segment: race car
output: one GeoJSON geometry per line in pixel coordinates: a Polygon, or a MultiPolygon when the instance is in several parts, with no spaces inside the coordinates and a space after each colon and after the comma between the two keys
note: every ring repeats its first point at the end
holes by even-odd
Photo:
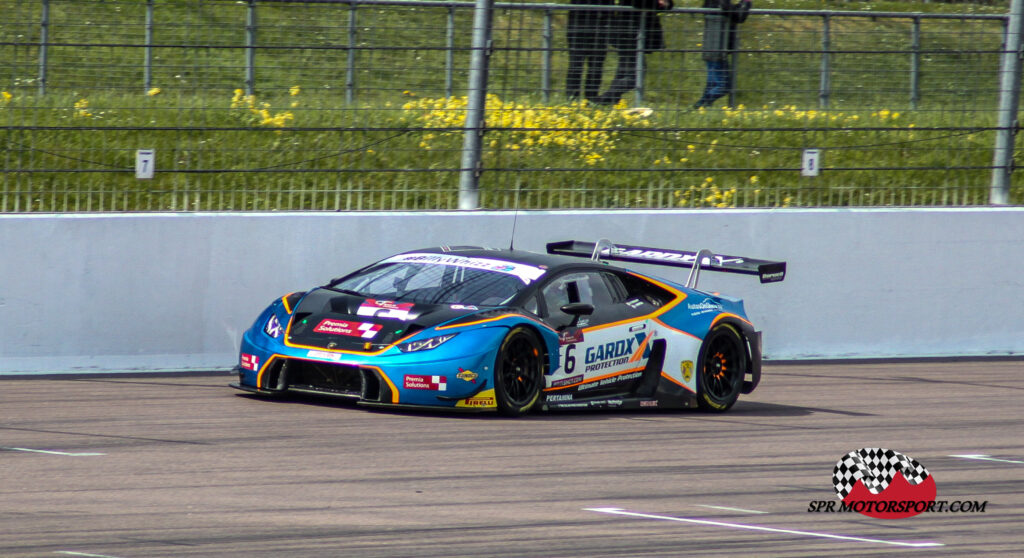
{"type": "Polygon", "coordinates": [[[761,334],[747,318],[742,300],[697,289],[701,270],[757,275],[762,283],[783,281],[787,263],[724,255],[616,244],[604,239],[597,242],[563,241],[547,244],[547,253],[462,246],[421,249],[392,256],[310,290],[288,294],[272,302],[243,336],[234,388],[257,394],[311,393],[346,398],[365,406],[490,411],[514,417],[535,410],[593,409],[692,408],[721,413],[733,406],[740,394],[753,392],[761,376],[761,334]],[[613,261],[691,268],[685,285],[612,265],[613,261]]]}

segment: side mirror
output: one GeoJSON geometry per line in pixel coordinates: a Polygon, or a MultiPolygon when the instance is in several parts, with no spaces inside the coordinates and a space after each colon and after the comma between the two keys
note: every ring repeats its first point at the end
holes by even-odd
{"type": "Polygon", "coordinates": [[[595,309],[593,305],[579,302],[574,302],[561,306],[560,310],[565,313],[573,316],[573,320],[569,325],[569,327],[575,327],[581,316],[586,315],[591,315],[595,309]]]}

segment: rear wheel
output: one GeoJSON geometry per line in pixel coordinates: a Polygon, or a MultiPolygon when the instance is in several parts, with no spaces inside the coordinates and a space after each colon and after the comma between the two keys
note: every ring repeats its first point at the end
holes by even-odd
{"type": "Polygon", "coordinates": [[[544,359],[541,341],[533,331],[524,327],[516,327],[506,336],[499,350],[494,370],[496,402],[499,413],[510,416],[517,416],[527,413],[539,400],[543,381],[544,359]]]}
{"type": "Polygon", "coordinates": [[[701,351],[697,400],[700,408],[712,412],[723,412],[732,407],[740,394],[747,365],[747,359],[743,339],[735,327],[727,324],[721,324],[714,327],[705,338],[701,351]]]}

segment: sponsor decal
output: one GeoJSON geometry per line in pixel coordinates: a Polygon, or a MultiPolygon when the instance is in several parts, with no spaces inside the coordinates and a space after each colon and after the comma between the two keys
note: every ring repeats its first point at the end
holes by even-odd
{"type": "Polygon", "coordinates": [[[625,402],[621,399],[612,399],[604,401],[595,401],[590,404],[597,406],[603,405],[611,407],[619,407],[625,402]]]}
{"type": "Polygon", "coordinates": [[[456,310],[461,310],[474,311],[478,310],[478,307],[474,305],[451,304],[449,309],[456,310]]]}
{"type": "Polygon", "coordinates": [[[259,365],[259,360],[257,355],[242,353],[240,356],[240,366],[243,368],[254,371],[258,371],[259,365]]]}
{"type": "Polygon", "coordinates": [[[704,300],[698,303],[691,303],[686,306],[691,312],[691,316],[696,316],[709,313],[722,311],[723,307],[722,304],[710,298],[705,298],[704,300]]]}
{"type": "Polygon", "coordinates": [[[478,374],[474,372],[460,368],[458,368],[459,372],[455,375],[458,379],[472,383],[476,384],[476,379],[478,378],[478,374]]]}
{"type": "Polygon", "coordinates": [[[569,327],[559,332],[559,344],[562,345],[584,342],[584,334],[582,330],[576,327],[569,327]]]}
{"type": "Polygon", "coordinates": [[[636,309],[644,305],[646,303],[642,300],[638,299],[633,299],[626,301],[626,305],[634,309],[636,309]]]}
{"type": "Polygon", "coordinates": [[[546,397],[546,402],[565,402],[573,400],[573,394],[548,394],[546,397]]]}
{"type": "Polygon", "coordinates": [[[404,389],[439,391],[446,391],[446,377],[437,375],[404,375],[404,389]]]}
{"type": "Polygon", "coordinates": [[[643,371],[637,371],[629,373],[610,377],[598,381],[594,381],[583,385],[578,388],[579,391],[590,389],[597,387],[601,387],[618,382],[623,381],[634,380],[641,377],[643,371]]]}
{"type": "MultiPolygon", "coordinates": [[[[674,261],[692,264],[696,261],[697,253],[677,252],[639,249],[635,248],[628,249],[616,247],[614,250],[614,255],[619,256],[625,256],[635,258],[665,261],[674,261]]],[[[713,262],[718,265],[729,264],[738,264],[744,262],[743,258],[727,257],[719,255],[715,255],[710,258],[705,258],[705,263],[709,263],[713,262]]]]}
{"type": "Polygon", "coordinates": [[[584,377],[582,374],[569,377],[551,382],[551,387],[561,387],[578,383],[582,381],[584,377]]]}
{"type": "Polygon", "coordinates": [[[330,319],[324,319],[314,328],[314,332],[357,337],[369,339],[373,338],[383,327],[381,324],[377,324],[330,319]]]}
{"type": "Polygon", "coordinates": [[[401,303],[392,301],[371,299],[367,299],[361,304],[357,310],[357,315],[389,319],[408,320],[415,318],[410,314],[415,303],[407,302],[401,303]]]}
{"type": "Polygon", "coordinates": [[[656,400],[643,400],[639,402],[639,406],[642,407],[658,407],[658,401],[656,400]]]}
{"type": "Polygon", "coordinates": [[[693,361],[687,361],[689,360],[680,362],[681,371],[683,376],[684,381],[688,383],[691,381],[693,373],[693,361]]]}
{"type": "Polygon", "coordinates": [[[779,280],[784,277],[784,272],[779,271],[781,272],[766,273],[761,276],[762,280],[767,281],[765,282],[779,280]]]}
{"type": "Polygon", "coordinates": [[[475,396],[463,399],[456,403],[456,407],[463,408],[492,408],[496,407],[496,401],[493,388],[490,390],[486,390],[475,396]]]}
{"type": "Polygon", "coordinates": [[[543,275],[545,270],[531,265],[484,258],[473,258],[447,254],[412,253],[399,255],[385,260],[385,263],[400,262],[406,262],[453,266],[477,269],[497,272],[515,276],[525,284],[529,284],[543,275]]]}
{"type": "Polygon", "coordinates": [[[632,333],[645,330],[647,326],[646,327],[646,323],[642,324],[636,325],[630,327],[629,330],[632,333]]]}
{"type": "Polygon", "coordinates": [[[311,358],[326,359],[331,360],[337,362],[341,360],[342,355],[338,353],[334,353],[330,352],[315,350],[311,350],[307,352],[307,356],[311,358]]]}
{"type": "Polygon", "coordinates": [[[937,490],[934,478],[920,462],[900,452],[883,448],[863,448],[849,453],[839,460],[833,470],[832,481],[839,501],[811,501],[807,512],[855,512],[869,517],[883,519],[897,519],[913,517],[922,513],[984,513],[988,501],[956,501],[936,500],[937,490]]]}
{"type": "Polygon", "coordinates": [[[629,338],[594,346],[588,347],[585,352],[585,372],[590,372],[620,366],[639,359],[648,357],[650,353],[650,347],[646,342],[647,336],[641,333],[629,338]],[[639,347],[634,350],[634,344],[639,347]]]}
{"type": "Polygon", "coordinates": [[[265,328],[265,332],[269,335],[274,338],[280,337],[283,332],[283,329],[281,325],[279,320],[276,315],[271,315],[271,316],[267,323],[265,328]]]}

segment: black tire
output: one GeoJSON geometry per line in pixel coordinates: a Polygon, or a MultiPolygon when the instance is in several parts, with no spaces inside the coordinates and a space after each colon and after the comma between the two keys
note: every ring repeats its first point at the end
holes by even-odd
{"type": "Polygon", "coordinates": [[[519,416],[529,412],[540,398],[545,366],[542,342],[533,331],[525,327],[518,327],[511,330],[503,341],[498,353],[494,369],[495,394],[498,411],[505,416],[519,416]]]}
{"type": "Polygon", "coordinates": [[[747,368],[747,357],[744,340],[736,328],[728,324],[719,324],[713,328],[705,338],[701,349],[698,373],[697,399],[699,408],[711,412],[724,412],[733,406],[737,400],[742,388],[744,376],[747,368]]]}

